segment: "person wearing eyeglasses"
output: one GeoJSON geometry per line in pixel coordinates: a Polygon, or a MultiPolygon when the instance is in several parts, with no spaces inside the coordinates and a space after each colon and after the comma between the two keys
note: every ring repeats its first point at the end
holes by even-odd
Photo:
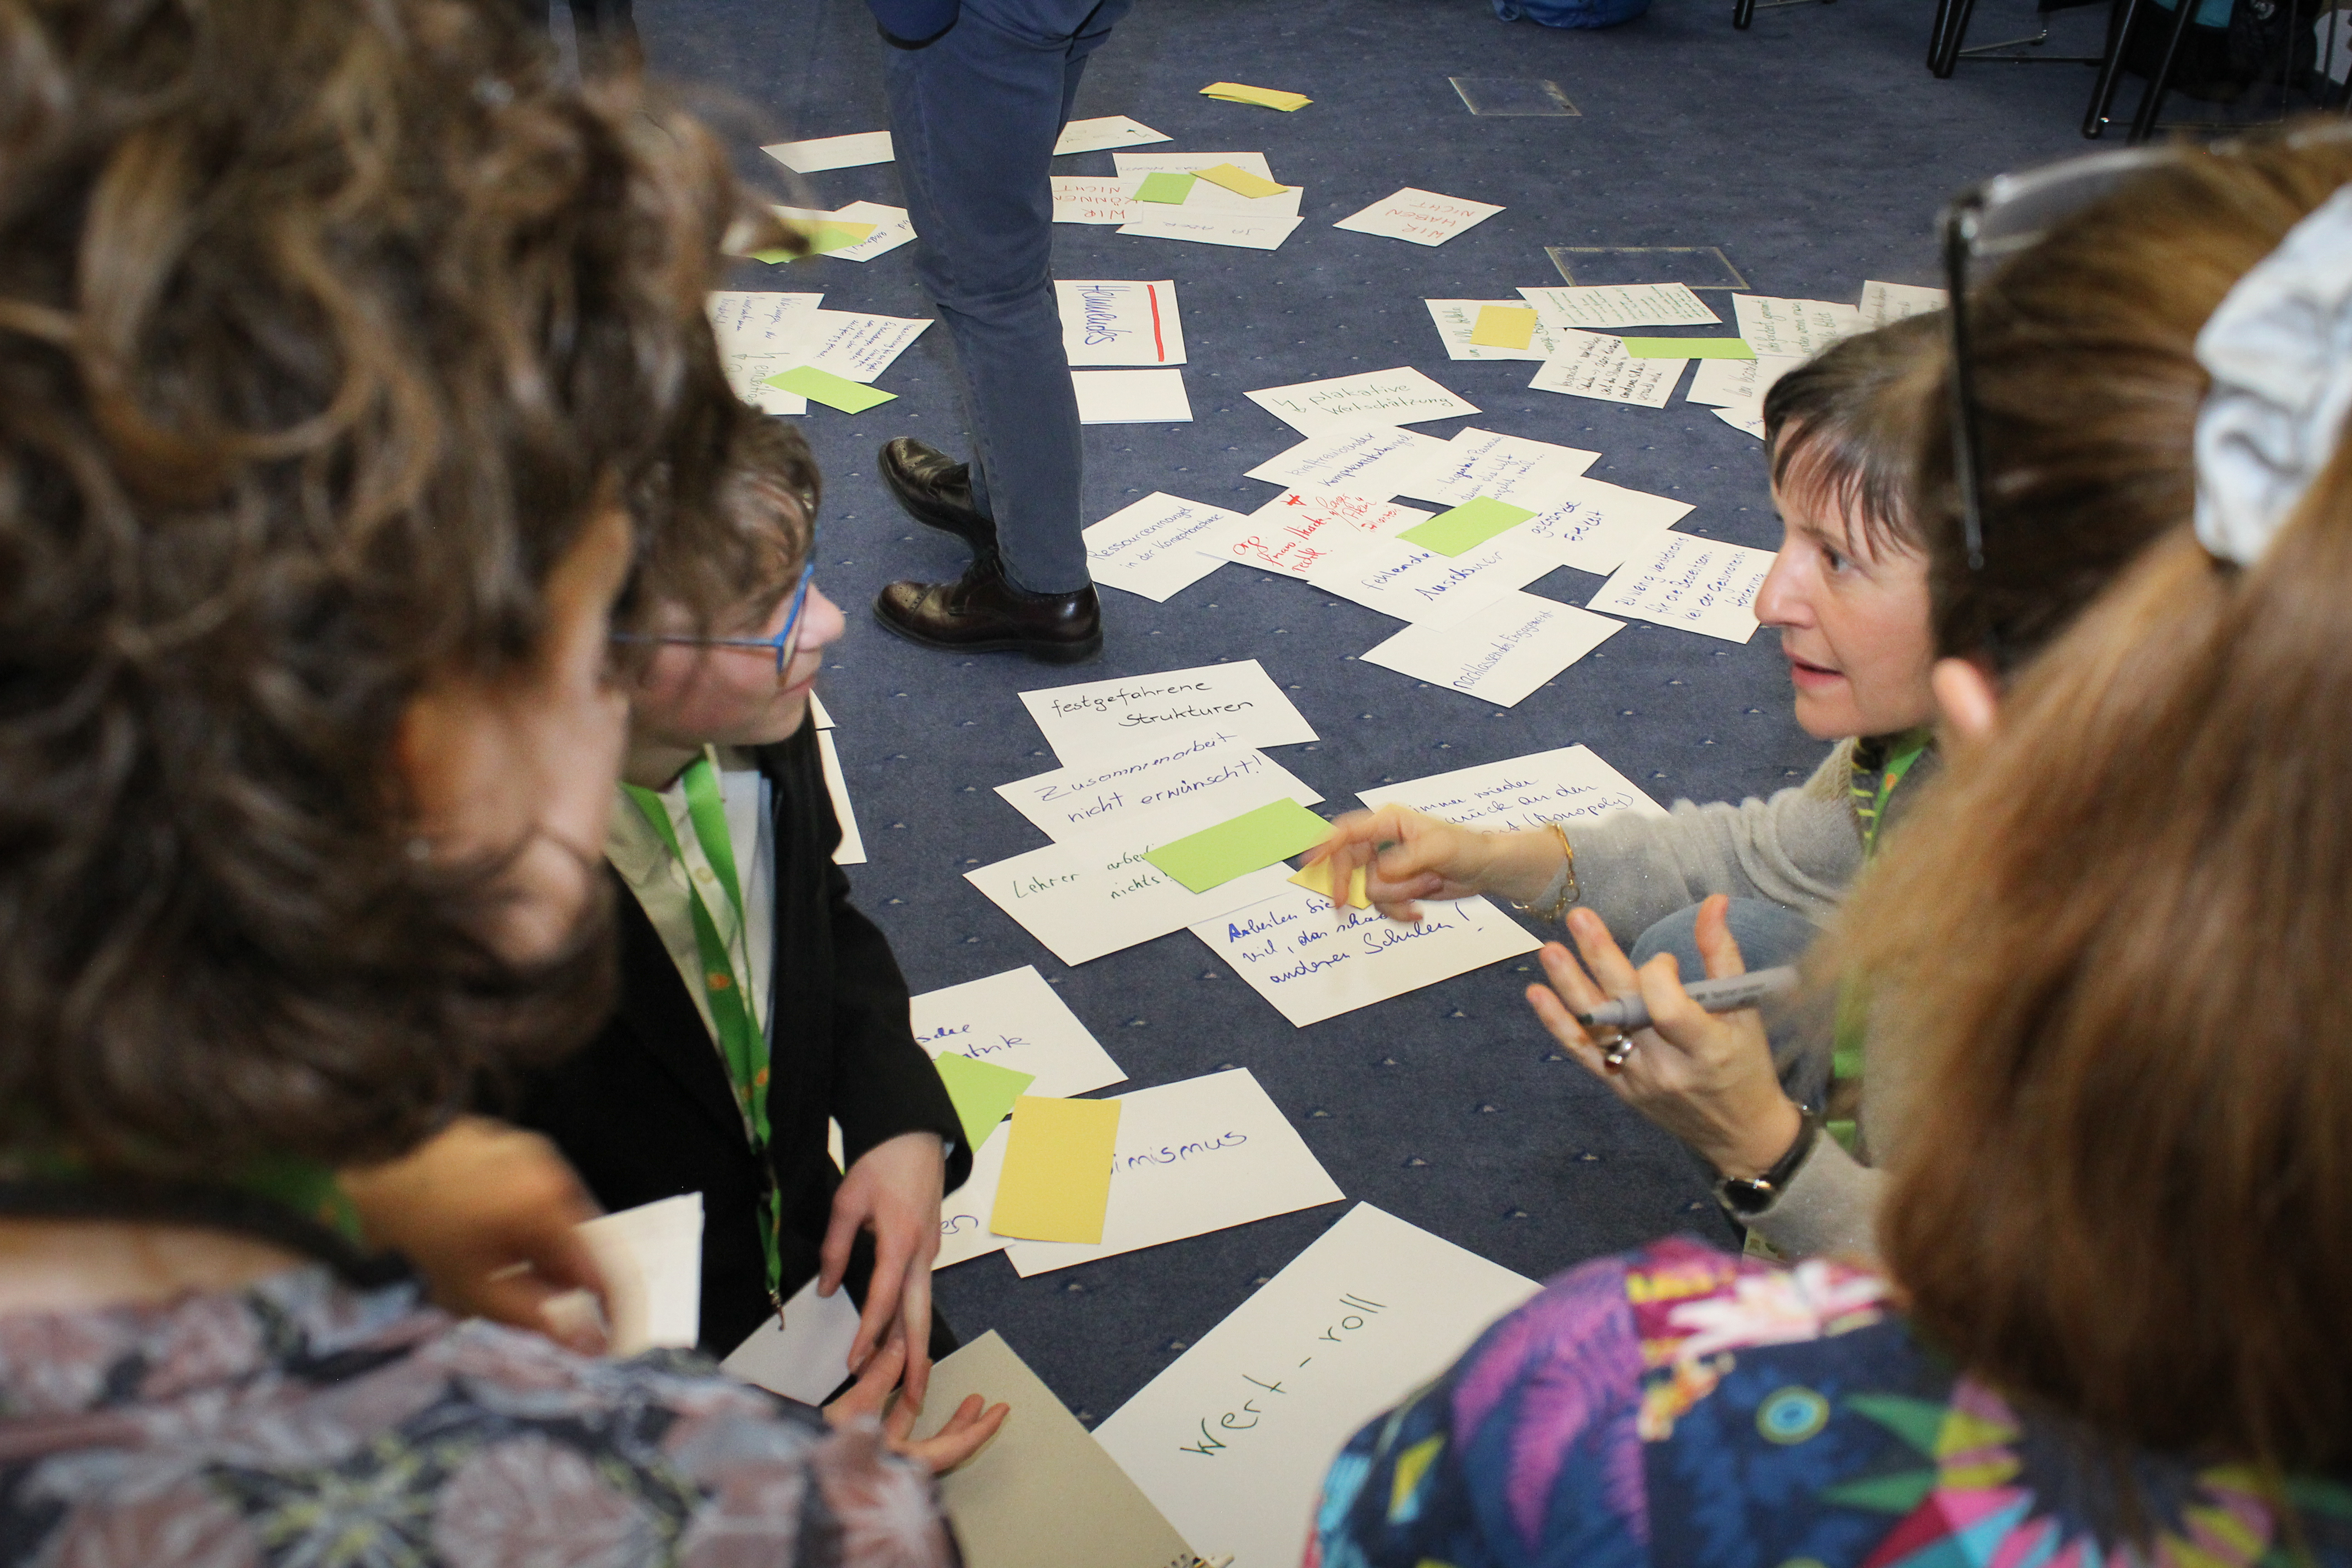
{"type": "Polygon", "coordinates": [[[583,1050],[522,1084],[515,1119],[552,1139],[608,1210],[698,1190],[704,1204],[700,1348],[725,1357],[814,1277],[826,1294],[845,1285],[864,1306],[852,1363],[903,1338],[908,1394],[919,1401],[932,1357],[955,1346],[929,1309],[940,1199],[970,1169],[951,1101],[909,1027],[908,988],[885,937],[851,902],[848,879],[831,859],[842,836],[823,780],[809,700],[826,649],[844,633],[842,613],[815,584],[812,529],[819,478],[803,439],[791,426],[744,411],[709,517],[683,517],[642,569],[651,631],[622,638],[622,652],[635,657],[627,751],[605,840],[605,860],[617,884],[621,996],[613,1017],[583,1050]],[[836,1171],[827,1150],[827,1119],[841,1125],[847,1172],[836,1171]]]}
{"type": "MultiPolygon", "coordinates": [[[[1948,216],[1948,340],[1924,404],[1914,502],[1923,523],[1936,662],[1928,673],[1948,732],[1986,730],[2004,688],[2158,541],[2187,525],[2200,501],[2198,414],[2217,374],[2207,354],[2224,305],[2287,236],[2352,182],[2352,128],[2325,123],[2202,150],[2180,147],[2099,154],[1991,181],[1963,195],[1948,216]]],[[[1573,959],[1555,947],[1528,998],[1554,1038],[1631,1103],[1685,1140],[1722,1173],[1717,1194],[1743,1225],[1785,1254],[1867,1255],[1875,1249],[1885,1163],[1904,1132],[1886,1109],[1916,1091],[1903,1064],[1869,1049],[1879,1007],[1862,976],[1838,1008],[1839,1055],[1852,1085],[1853,1142],[1828,1136],[1819,1111],[1785,1091],[1754,1015],[1731,1015],[1591,1048],[1567,1011],[1587,982],[1573,959]]],[[[2236,353],[2249,378],[2280,377],[2309,342],[2340,354],[2352,327],[2313,311],[2236,353]]],[[[1600,921],[1579,912],[1570,930],[1583,961],[1606,991],[1678,995],[1675,978],[1630,963],[1600,921]]],[[[1741,947],[1716,917],[1701,920],[1700,956],[1711,975],[1741,947]]],[[[2259,424],[2239,438],[2254,468],[2277,465],[2281,436],[2259,424]]]]}
{"type": "MultiPolygon", "coordinates": [[[[1993,403],[1980,493],[2005,498],[1968,527],[1989,563],[2033,516],[2006,505],[2005,479],[2038,488],[2032,458],[1995,433],[2081,418],[2099,436],[2171,428],[2154,478],[2184,510],[2083,614],[2015,671],[1994,730],[1955,703],[1947,773],[1843,911],[1823,968],[1873,977],[1873,1071],[1886,1140],[1880,1264],[1815,1258],[1781,1269],[1677,1238],[1575,1268],[1487,1331],[1454,1368],[1358,1433],[1328,1474],[1307,1568],[1818,1564],[1842,1567],[2352,1564],[2352,1347],[2344,1311],[2352,1269],[2352,1085],[2345,1050],[2352,1006],[2336,959],[2352,941],[2352,169],[2286,150],[2231,163],[2199,153],[2061,237],[2084,324],[2042,319],[2062,347],[1992,333],[2018,360],[1979,364],[1979,391],[2013,390],[2037,357],[2043,391],[2092,363],[2084,406],[1993,403]],[[2083,285],[2168,265],[2189,275],[2111,300],[2083,285]],[[2160,323],[2219,275],[2228,287],[2169,343],[2160,323]]],[[[1679,1049],[1754,1020],[1708,1018],[1668,981],[1643,987],[1661,1027],[1639,1050],[1679,1049]]],[[[1942,668],[1937,692],[1982,692],[1942,668]]]]}

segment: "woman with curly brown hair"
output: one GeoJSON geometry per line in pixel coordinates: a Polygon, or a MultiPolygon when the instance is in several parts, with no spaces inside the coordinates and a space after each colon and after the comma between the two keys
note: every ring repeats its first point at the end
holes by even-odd
{"type": "Polygon", "coordinates": [[[399,1157],[446,1121],[484,1068],[570,1042],[604,1005],[608,940],[596,864],[622,738],[623,703],[608,676],[608,616],[635,553],[624,494],[713,420],[716,359],[700,303],[735,197],[720,151],[698,127],[620,85],[565,93],[511,16],[458,0],[0,0],[0,1537],[11,1560],[255,1563],[335,1552],[383,1562],[953,1561],[920,1468],[891,1457],[871,1420],[826,1423],[681,1359],[598,1363],[524,1332],[448,1320],[358,1247],[331,1167],[399,1157]]]}

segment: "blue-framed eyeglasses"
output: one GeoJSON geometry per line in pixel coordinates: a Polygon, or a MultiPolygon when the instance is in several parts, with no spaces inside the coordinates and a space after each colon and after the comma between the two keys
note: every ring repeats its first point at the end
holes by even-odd
{"type": "Polygon", "coordinates": [[[814,567],[813,548],[812,558],[800,575],[782,628],[772,637],[757,638],[615,632],[611,637],[615,643],[634,645],[673,645],[772,651],[779,678],[783,675],[797,649],[797,632],[813,583],[814,567]]]}

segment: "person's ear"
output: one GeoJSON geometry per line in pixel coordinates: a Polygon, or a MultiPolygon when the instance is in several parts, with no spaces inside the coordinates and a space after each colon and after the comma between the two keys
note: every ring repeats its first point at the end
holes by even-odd
{"type": "Polygon", "coordinates": [[[1974,743],[1989,739],[1999,727],[2000,685],[1990,667],[1973,658],[1945,658],[1936,661],[1929,679],[1945,730],[1953,739],[1974,743]]]}

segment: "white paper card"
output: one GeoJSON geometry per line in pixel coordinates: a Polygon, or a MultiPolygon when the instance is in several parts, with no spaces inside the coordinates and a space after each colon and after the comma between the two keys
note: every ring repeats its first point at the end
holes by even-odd
{"type": "Polygon", "coordinates": [[[1051,176],[1050,183],[1053,204],[1052,222],[1115,226],[1128,222],[1131,216],[1133,183],[1115,177],[1089,176],[1051,176]]]}
{"type": "Polygon", "coordinates": [[[962,1186],[942,1198],[940,1248],[932,1266],[934,1271],[1003,1249],[1008,1241],[990,1229],[1009,1137],[990,1137],[974,1153],[971,1173],[962,1186]]]}
{"type": "Polygon", "coordinates": [[[1567,330],[1559,334],[1562,345],[1559,353],[1546,362],[1529,384],[1530,388],[1601,400],[1664,408],[1688,360],[1633,358],[1625,352],[1621,337],[1567,330]]]}
{"type": "Polygon", "coordinates": [[[1446,1370],[1491,1322],[1536,1294],[1537,1283],[1367,1204],[1360,1204],[1105,1422],[1093,1435],[1197,1550],[1242,1568],[1295,1568],[1311,1527],[1321,1484],[1334,1457],[1360,1426],[1446,1370]]]}
{"type": "Polygon", "coordinates": [[[1708,359],[1700,361],[1685,399],[1692,403],[1725,407],[1758,404],[1780,378],[1806,362],[1802,355],[1762,355],[1751,360],[1708,359]]]}
{"type": "Polygon", "coordinates": [[[1536,595],[1516,592],[1475,606],[1454,620],[1417,622],[1360,656],[1361,659],[1429,683],[1477,697],[1505,708],[1513,707],[1620,629],[1622,623],[1536,595]]]}
{"type": "Polygon", "coordinates": [[[1585,746],[1576,745],[1364,790],[1358,796],[1370,810],[1396,805],[1451,822],[1492,832],[1538,828],[1553,822],[1574,826],[1624,810],[1659,818],[1668,814],[1641,789],[1585,746]]]}
{"type": "Polygon", "coordinates": [[[736,1377],[782,1396],[814,1406],[848,1377],[847,1356],[857,1332],[861,1314],[845,1289],[838,1289],[829,1298],[817,1295],[817,1282],[814,1278],[785,1302],[782,1323],[771,1316],[723,1360],[722,1368],[736,1377]]]}
{"type": "Polygon", "coordinates": [[[862,263],[911,242],[917,237],[906,209],[861,199],[832,212],[779,206],[772,210],[789,220],[808,222],[827,221],[874,225],[874,231],[865,239],[848,247],[824,253],[827,258],[862,263]]]}
{"type": "Polygon", "coordinates": [[[1192,242],[1270,251],[1277,249],[1303,220],[1294,216],[1265,216],[1207,205],[1194,207],[1189,201],[1182,207],[1138,202],[1131,210],[1129,219],[1116,231],[1122,235],[1192,242]]]}
{"type": "Polygon", "coordinates": [[[1654,537],[1694,510],[1692,504],[1581,477],[1559,487],[1559,499],[1509,531],[1528,541],[1542,541],[1555,563],[1598,574],[1612,574],[1631,553],[1654,547],[1654,537]]]}
{"type": "Polygon", "coordinates": [[[1055,156],[1169,141],[1169,137],[1123,114],[1069,121],[1065,124],[1054,150],[1055,156]]]}
{"type": "Polygon", "coordinates": [[[832,858],[838,867],[866,864],[866,853],[838,757],[835,741],[829,729],[820,729],[818,735],[821,770],[842,837],[832,858]]]}
{"type": "Polygon", "coordinates": [[[1264,153],[1251,152],[1135,153],[1114,151],[1113,163],[1121,179],[1131,179],[1160,172],[1194,173],[1227,163],[1271,182],[1275,179],[1264,153]]]}
{"type": "Polygon", "coordinates": [[[953,1524],[964,1568],[1192,1568],[1194,1556],[1180,1534],[1045,1384],[992,1330],[935,1364],[925,1407],[913,1430],[919,1439],[934,1436],[965,1399],[975,1394],[1010,1407],[1003,1427],[976,1455],[939,1479],[941,1508],[953,1524]]]}
{"type": "Polygon", "coordinates": [[[1505,209],[1496,205],[1405,186],[1390,196],[1333,224],[1336,228],[1408,240],[1425,247],[1435,247],[1505,209]]]}
{"type": "Polygon", "coordinates": [[[805,397],[766,384],[767,378],[788,371],[802,363],[800,354],[755,354],[724,353],[724,371],[731,390],[744,402],[771,415],[803,416],[808,410],[805,397]]]}
{"type": "Polygon", "coordinates": [[[814,318],[824,297],[822,292],[789,292],[719,290],[709,296],[708,309],[719,346],[724,353],[778,354],[800,353],[814,333],[814,318]]]}
{"type": "Polygon", "coordinates": [[[1766,427],[1760,401],[1713,409],[1713,413],[1718,419],[1760,440],[1766,437],[1766,427]]]}
{"type": "Polygon", "coordinates": [[[909,1015],[915,1039],[934,1059],[950,1052],[1034,1076],[1029,1094],[1056,1098],[1073,1097],[1124,1080],[1127,1076],[1033,965],[912,996],[909,1015]]]}
{"type": "Polygon", "coordinates": [[[1555,352],[1556,342],[1551,329],[1539,319],[1533,328],[1528,348],[1515,349],[1471,342],[1480,310],[1488,307],[1522,310],[1528,308],[1525,300],[1424,300],[1450,358],[1459,360],[1543,361],[1555,352]]]}
{"type": "MultiPolygon", "coordinates": [[[[1055,842],[1111,829],[1150,833],[1158,819],[1176,811],[1199,812],[1222,821],[1285,796],[1311,806],[1324,797],[1256,749],[1223,731],[1159,742],[1124,756],[1053,771],[997,786],[997,794],[1055,842]]],[[[1058,1095],[1076,1092],[1033,1088],[1032,1094],[1058,1095]]]]}
{"type": "Polygon", "coordinates": [[[1868,280],[1864,286],[1859,309],[1864,328],[1873,330],[1912,316],[1944,310],[1948,300],[1945,289],[1868,280]]]}
{"type": "Polygon", "coordinates": [[[1247,471],[1247,477],[1297,489],[1330,491],[1386,499],[1398,494],[1432,452],[1444,450],[1445,441],[1401,428],[1377,427],[1309,437],[1247,471]]]}
{"type": "Polygon", "coordinates": [[[1186,363],[1186,352],[1173,281],[1058,280],[1055,283],[1067,357],[1073,366],[1162,366],[1186,363]]]}
{"type": "Polygon", "coordinates": [[[1078,837],[968,871],[964,877],[1066,964],[1074,966],[1172,932],[1286,884],[1288,868],[1280,865],[1252,873],[1196,895],[1146,860],[1149,850],[1214,823],[1215,817],[1170,814],[1166,826],[1132,833],[1113,832],[1078,837]]]}
{"type": "Polygon", "coordinates": [[[1005,1249],[1015,1269],[1024,1278],[1340,1200],[1344,1197],[1290,1122],[1245,1068],[1116,1096],[1121,1107],[1102,1242],[1096,1244],[1014,1240],[1005,1249]]]}
{"type": "Polygon", "coordinates": [[[693,1347],[698,1338],[703,1218],[701,1194],[697,1191],[588,1220],[576,1227],[605,1278],[609,1353],[624,1358],[654,1347],[693,1347]]]}
{"type": "Polygon", "coordinates": [[[1082,531],[1093,580],[1160,603],[1217,568],[1218,559],[1202,554],[1194,545],[1244,522],[1244,514],[1155,491],[1082,531]]]}
{"type": "Polygon", "coordinates": [[[1662,536],[1657,550],[1631,558],[1589,602],[1593,609],[1702,633],[1734,642],[1747,642],[1759,625],[1751,606],[1775,559],[1775,552],[1717,542],[1685,533],[1669,532],[1662,536]]]}
{"type": "Polygon", "coordinates": [[[761,150],[796,173],[804,174],[894,162],[895,155],[889,132],[880,131],[764,145],[761,150]]]}
{"type": "Polygon", "coordinates": [[[1072,377],[1081,425],[1192,422],[1192,414],[1180,368],[1074,371],[1072,377]]]}
{"type": "Polygon", "coordinates": [[[1718,323],[1721,318],[1684,284],[1667,283],[1641,285],[1522,287],[1517,291],[1552,328],[1588,331],[1718,323]]]}
{"type": "Polygon", "coordinates": [[[932,322],[929,320],[819,310],[811,314],[811,351],[799,363],[860,383],[872,384],[932,322]]]}
{"type": "Polygon", "coordinates": [[[1541,542],[1529,540],[1516,527],[1460,555],[1445,556],[1402,539],[1383,541],[1308,568],[1305,580],[1318,588],[1396,618],[1410,621],[1453,618],[1459,608],[1518,589],[1550,573],[1559,563],[1541,542]]]}
{"type": "Polygon", "coordinates": [[[1058,758],[1065,765],[1129,755],[1139,743],[1164,738],[1226,732],[1258,747],[1309,742],[1318,736],[1255,658],[1022,692],[1019,696],[1058,758]]]}
{"type": "Polygon", "coordinates": [[[1335,909],[1327,896],[1286,882],[1277,894],[1194,924],[1192,931],[1295,1026],[1303,1027],[1538,948],[1540,942],[1485,899],[1474,897],[1449,903],[1423,900],[1418,922],[1391,921],[1375,910],[1335,909]]]}
{"type": "Polygon", "coordinates": [[[1263,570],[1307,581],[1315,567],[1381,539],[1390,538],[1435,515],[1427,510],[1365,497],[1290,489],[1249,515],[1252,530],[1223,539],[1222,548],[1224,557],[1263,570]]]}
{"type": "Polygon", "coordinates": [[[1865,329],[1859,308],[1839,302],[1737,294],[1732,297],[1741,336],[1757,354],[1794,355],[1809,357],[1865,329]]]}
{"type": "Polygon", "coordinates": [[[1453,437],[1442,454],[1431,454],[1405,492],[1452,508],[1481,496],[1535,510],[1558,500],[1561,484],[1580,475],[1600,457],[1599,453],[1466,426],[1453,437]]]}
{"type": "Polygon", "coordinates": [[[1308,437],[1377,426],[1392,426],[1478,413],[1478,409],[1412,367],[1398,367],[1389,370],[1247,392],[1244,395],[1308,437]]]}

